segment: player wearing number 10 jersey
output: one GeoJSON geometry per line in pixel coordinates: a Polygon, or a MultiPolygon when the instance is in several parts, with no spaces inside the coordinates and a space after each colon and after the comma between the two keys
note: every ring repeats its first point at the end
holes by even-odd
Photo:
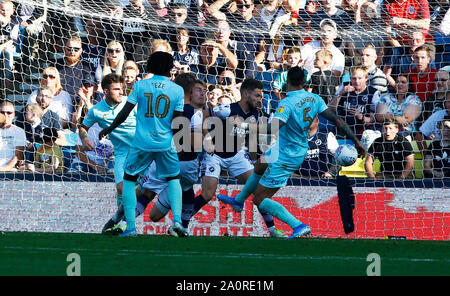
{"type": "Polygon", "coordinates": [[[173,214],[173,225],[169,231],[175,236],[186,236],[187,233],[181,224],[182,192],[179,179],[179,160],[173,140],[172,121],[175,117],[182,116],[184,105],[184,91],[182,87],[169,80],[170,71],[173,67],[173,56],[164,52],[155,52],[148,58],[147,71],[154,74],[152,78],[139,81],[135,83],[126,104],[110,127],[102,131],[98,137],[102,137],[112,131],[121,121],[125,120],[131,110],[137,105],[136,130],[134,139],[130,146],[124,168],[123,200],[127,229],[121,236],[136,236],[135,223],[136,193],[135,188],[137,178],[144,173],[154,160],[157,168],[157,178],[168,181],[168,193],[173,214]]]}

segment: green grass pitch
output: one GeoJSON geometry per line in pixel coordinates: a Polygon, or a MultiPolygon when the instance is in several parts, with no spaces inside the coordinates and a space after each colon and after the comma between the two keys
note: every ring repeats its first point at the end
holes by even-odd
{"type": "Polygon", "coordinates": [[[366,240],[307,238],[292,240],[267,238],[235,237],[199,237],[175,238],[165,235],[153,236],[147,235],[125,238],[114,237],[97,234],[3,232],[0,236],[0,274],[9,276],[26,275],[65,276],[67,268],[72,261],[67,259],[70,253],[78,253],[80,260],[80,271],[82,276],[111,276],[120,275],[143,276],[155,275],[162,276],[260,276],[347,275],[364,276],[371,261],[367,260],[369,254],[376,253],[380,257],[380,275],[450,275],[450,241],[366,240]]]}

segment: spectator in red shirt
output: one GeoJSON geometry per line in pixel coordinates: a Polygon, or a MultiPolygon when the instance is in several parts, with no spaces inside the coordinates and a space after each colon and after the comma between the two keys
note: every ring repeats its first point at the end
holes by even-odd
{"type": "Polygon", "coordinates": [[[430,13],[428,0],[388,0],[383,3],[381,17],[387,32],[392,33],[392,37],[390,40],[391,45],[396,46],[400,46],[409,44],[409,40],[411,37],[411,32],[416,29],[422,29],[427,41],[431,39],[428,33],[430,26],[430,13]]]}
{"type": "Polygon", "coordinates": [[[435,86],[434,80],[438,70],[437,70],[430,66],[431,60],[431,51],[429,47],[424,45],[425,46],[420,46],[414,50],[413,57],[412,56],[415,68],[405,73],[410,76],[410,81],[413,88],[413,92],[418,95],[422,102],[434,92],[435,86]]]}

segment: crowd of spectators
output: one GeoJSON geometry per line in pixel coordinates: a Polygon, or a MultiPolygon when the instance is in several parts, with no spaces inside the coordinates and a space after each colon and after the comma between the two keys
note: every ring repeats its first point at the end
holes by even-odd
{"type": "MultiPolygon", "coordinates": [[[[1,170],[25,168],[37,158],[37,145],[44,145],[44,151],[53,151],[55,146],[64,145],[64,130],[75,132],[89,109],[104,97],[101,87],[101,78],[110,73],[118,73],[124,78],[124,95],[128,94],[136,80],[151,77],[152,73],[145,73],[145,63],[150,53],[163,50],[173,54],[175,62],[172,78],[183,73],[191,73],[207,83],[208,107],[240,101],[239,88],[243,79],[251,77],[262,80],[266,88],[263,111],[270,115],[284,96],[287,70],[294,66],[303,67],[307,77],[306,90],[321,95],[333,110],[347,122],[357,135],[368,143],[377,143],[386,136],[387,127],[394,121],[395,136],[418,142],[423,156],[428,158],[438,154],[426,152],[427,141],[441,140],[440,133],[448,127],[443,118],[448,115],[450,92],[450,16],[448,0],[211,0],[139,0],[65,1],[59,4],[88,11],[85,17],[60,10],[9,0],[0,0],[0,46],[2,89],[8,90],[14,80],[14,52],[22,54],[22,65],[36,59],[46,65],[41,72],[40,87],[31,93],[22,112],[15,115],[14,105],[5,101],[1,106],[7,120],[2,126],[2,143],[7,141],[9,146],[0,144],[1,170]],[[6,140],[10,126],[24,130],[24,136],[14,133],[14,141],[6,140]],[[48,59],[50,53],[63,53],[63,58],[57,61],[48,59]],[[17,147],[23,147],[23,155],[19,155],[17,147]],[[47,127],[56,134],[49,137],[47,127]],[[4,149],[14,149],[5,154],[4,149]]],[[[319,120],[318,129],[326,134],[332,131],[339,140],[340,136],[319,120]]],[[[370,169],[373,160],[381,146],[371,147],[372,157],[365,164],[370,169]]],[[[52,163],[42,171],[61,169],[52,163]]],[[[78,160],[88,162],[90,157],[80,156],[78,160]]],[[[406,178],[412,174],[399,174],[406,178]]],[[[47,0],[55,5],[58,1],[47,0]]]]}

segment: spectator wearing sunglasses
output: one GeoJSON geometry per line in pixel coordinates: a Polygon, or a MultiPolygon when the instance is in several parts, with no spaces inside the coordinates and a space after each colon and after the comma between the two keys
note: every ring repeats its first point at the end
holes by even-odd
{"type": "Polygon", "coordinates": [[[102,70],[102,77],[103,77],[111,73],[121,74],[123,70],[125,61],[125,55],[123,47],[120,42],[112,41],[108,43],[105,53],[102,70]]]}
{"type": "MultiPolygon", "coordinates": [[[[92,63],[81,58],[82,54],[82,42],[79,36],[71,36],[66,40],[64,48],[64,54],[65,56],[63,62],[57,62],[55,67],[59,71],[61,82],[62,88],[69,93],[73,101],[75,101],[77,97],[77,92],[80,87],[85,76],[91,76],[96,77],[95,69],[92,63]]],[[[71,114],[72,112],[68,113],[71,114]]]]}
{"type": "MultiPolygon", "coordinates": [[[[54,104],[60,106],[57,108],[52,106],[53,110],[57,110],[58,115],[64,123],[64,128],[69,128],[68,123],[71,119],[71,115],[73,112],[73,101],[71,96],[68,92],[64,90],[61,84],[61,80],[59,72],[55,67],[48,67],[43,70],[41,77],[40,86],[42,88],[48,88],[53,100],[56,103],[54,104]]],[[[30,95],[27,101],[27,105],[32,103],[36,103],[39,90],[34,90],[30,95]]]]}
{"type": "Polygon", "coordinates": [[[13,124],[15,116],[15,111],[14,104],[9,101],[2,101],[0,104],[0,113],[4,118],[4,122],[0,124],[0,171],[16,171],[18,168],[23,170],[24,151],[26,143],[26,138],[24,130],[13,124]]]}

